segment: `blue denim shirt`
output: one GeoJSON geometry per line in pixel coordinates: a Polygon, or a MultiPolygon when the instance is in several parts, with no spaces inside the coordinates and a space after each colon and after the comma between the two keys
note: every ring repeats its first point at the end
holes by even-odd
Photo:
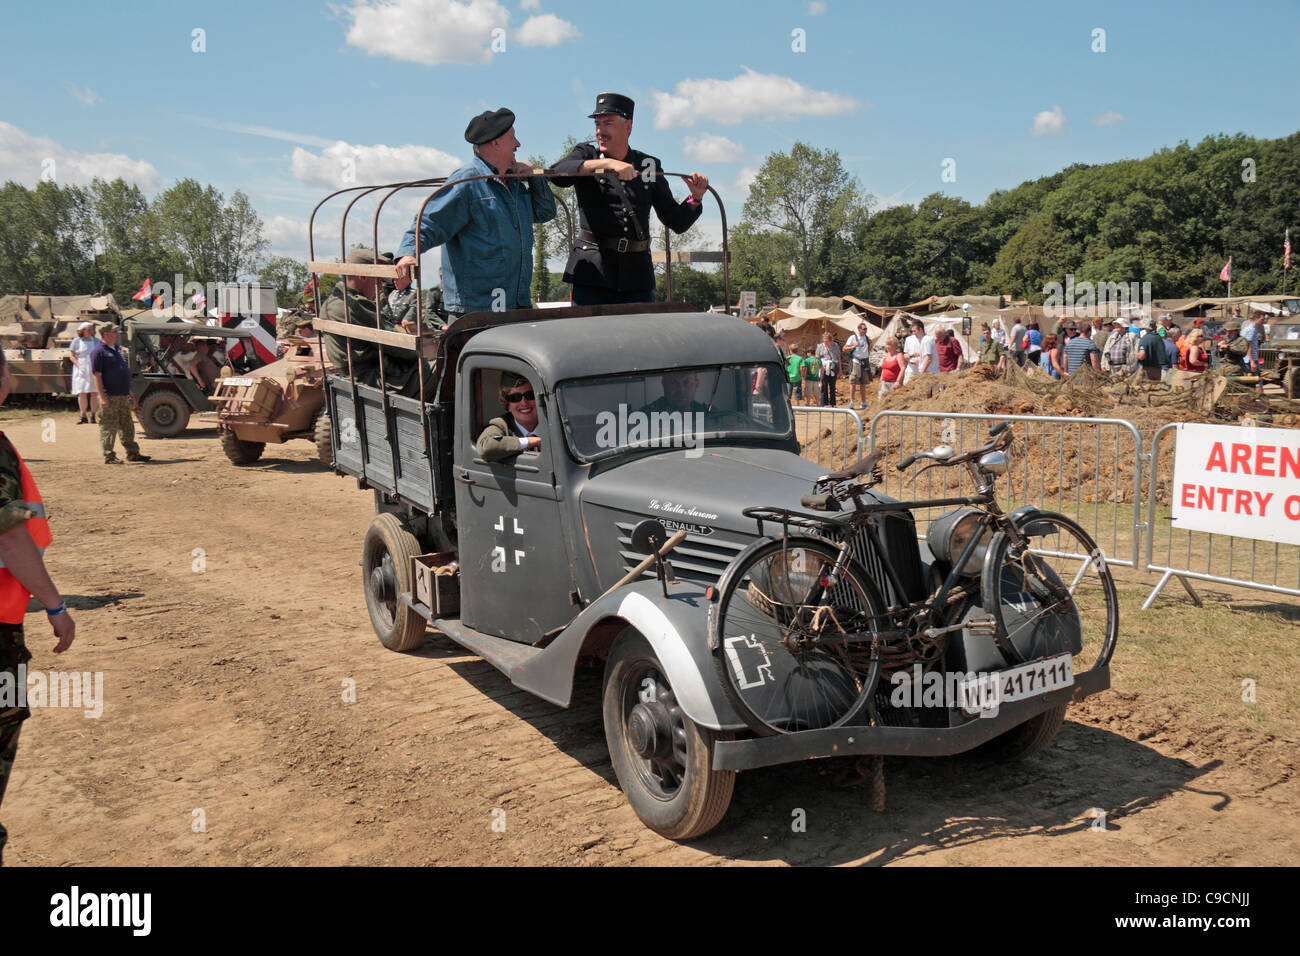
{"type": "MultiPolygon", "coordinates": [[[[444,309],[457,313],[531,307],[533,223],[553,220],[558,210],[547,180],[539,179],[530,181],[486,179],[452,185],[430,200],[419,222],[421,252],[441,244],[444,309]],[[504,289],[504,299],[495,292],[504,289]]],[[[451,174],[449,181],[475,175],[492,175],[495,171],[477,156],[472,164],[451,174]]],[[[406,233],[397,252],[398,258],[415,255],[415,223],[406,233]]]]}

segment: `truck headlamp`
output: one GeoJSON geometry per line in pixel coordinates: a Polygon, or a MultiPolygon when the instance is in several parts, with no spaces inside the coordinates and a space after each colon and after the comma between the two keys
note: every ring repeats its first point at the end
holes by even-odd
{"type": "Polygon", "coordinates": [[[992,527],[982,523],[982,512],[974,509],[964,508],[946,514],[931,522],[927,531],[927,544],[935,558],[951,565],[955,564],[974,534],[981,533],[981,540],[958,573],[969,575],[978,574],[982,567],[987,546],[992,536],[992,527]]]}

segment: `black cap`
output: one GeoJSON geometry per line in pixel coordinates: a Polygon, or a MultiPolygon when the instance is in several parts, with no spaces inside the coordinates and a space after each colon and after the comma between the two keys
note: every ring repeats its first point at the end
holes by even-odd
{"type": "Polygon", "coordinates": [[[607,92],[598,95],[594,112],[588,115],[590,119],[605,114],[612,114],[621,116],[629,120],[633,119],[634,102],[631,98],[617,93],[607,92]]]}
{"type": "Polygon", "coordinates": [[[480,145],[497,139],[509,130],[515,124],[515,114],[508,109],[502,108],[495,111],[486,111],[473,118],[468,125],[464,134],[466,141],[474,145],[480,145]]]}

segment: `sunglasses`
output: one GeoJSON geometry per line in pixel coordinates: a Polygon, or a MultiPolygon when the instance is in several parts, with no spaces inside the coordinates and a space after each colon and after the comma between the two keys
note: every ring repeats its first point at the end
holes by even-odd
{"type": "Polygon", "coordinates": [[[511,404],[518,403],[525,400],[532,402],[535,401],[535,393],[532,389],[525,392],[511,392],[506,395],[507,402],[511,404]]]}

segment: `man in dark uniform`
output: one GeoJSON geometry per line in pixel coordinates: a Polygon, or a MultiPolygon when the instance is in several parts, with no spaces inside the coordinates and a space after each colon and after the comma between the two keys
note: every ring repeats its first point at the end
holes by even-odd
{"type": "Polygon", "coordinates": [[[654,208],[661,222],[679,234],[692,226],[702,213],[701,199],[709,187],[706,175],[693,172],[687,181],[691,196],[679,204],[674,198],[658,159],[629,147],[634,103],[630,98],[614,93],[601,93],[591,116],[596,122],[595,143],[580,143],[553,167],[552,171],[563,175],[551,181],[558,186],[575,186],[580,212],[580,232],[567,263],[563,280],[573,284],[573,305],[588,305],[653,301],[655,278],[651,258],[650,207],[654,208]],[[605,172],[604,176],[580,177],[575,174],[605,172]]]}

